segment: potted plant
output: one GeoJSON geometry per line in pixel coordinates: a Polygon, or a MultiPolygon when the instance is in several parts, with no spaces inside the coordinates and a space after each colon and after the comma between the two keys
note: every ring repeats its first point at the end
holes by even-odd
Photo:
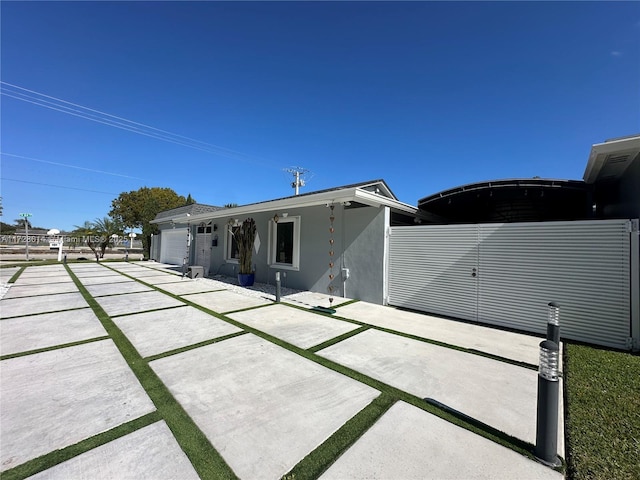
{"type": "Polygon", "coordinates": [[[247,218],[234,233],[232,229],[232,231],[237,243],[239,258],[239,268],[238,281],[241,286],[249,286],[253,285],[255,279],[252,264],[252,257],[256,233],[256,226],[255,221],[251,218],[247,218]]]}

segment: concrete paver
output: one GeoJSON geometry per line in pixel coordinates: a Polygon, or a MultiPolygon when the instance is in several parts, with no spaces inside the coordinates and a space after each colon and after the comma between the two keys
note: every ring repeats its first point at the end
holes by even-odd
{"type": "MultiPolygon", "coordinates": [[[[313,307],[317,306],[328,307],[330,306],[329,295],[315,292],[310,292],[306,291],[304,292],[300,292],[282,297],[282,303],[289,303],[300,306],[309,307],[313,307]]],[[[334,300],[332,303],[333,307],[351,301],[349,298],[339,297],[333,296],[334,300]]]]}
{"type": "MultiPolygon", "coordinates": [[[[499,356],[537,366],[539,357],[539,344],[542,339],[531,335],[526,335],[427,315],[395,309],[390,307],[363,302],[358,302],[338,308],[336,315],[373,325],[442,342],[499,356]]],[[[546,318],[541,320],[546,323],[546,318]]]]}
{"type": "Polygon", "coordinates": [[[90,278],[115,277],[122,277],[122,274],[103,267],[102,270],[86,270],[74,271],[74,273],[78,278],[82,280],[86,278],[90,278]]]}
{"type": "Polygon", "coordinates": [[[189,460],[178,444],[164,421],[160,421],[150,425],[98,447],[28,478],[32,480],[65,480],[85,478],[129,480],[145,479],[166,480],[176,479],[187,480],[200,479],[189,460]]]}
{"type": "Polygon", "coordinates": [[[79,278],[81,282],[84,286],[93,285],[101,285],[114,283],[129,282],[134,282],[136,281],[119,274],[115,275],[102,276],[92,277],[85,277],[79,278]]]}
{"type": "Polygon", "coordinates": [[[240,478],[279,478],[378,395],[378,391],[250,334],[240,336],[149,363],[185,409],[240,478]]]}
{"type": "Polygon", "coordinates": [[[183,306],[184,303],[154,290],[149,292],[134,293],[104,297],[97,297],[96,300],[106,312],[110,316],[137,313],[157,309],[179,306],[183,306]]]}
{"type": "Polygon", "coordinates": [[[97,263],[91,262],[93,263],[84,263],[86,264],[78,263],[71,263],[67,265],[74,273],[78,271],[101,271],[108,270],[107,267],[97,263]]]}
{"type": "Polygon", "coordinates": [[[563,475],[513,451],[406,403],[398,402],[393,406],[345,453],[319,478],[324,480],[365,479],[452,479],[516,479],[561,480],[563,475]]]}
{"type": "MultiPolygon", "coordinates": [[[[155,276],[170,275],[153,269],[143,268],[139,268],[137,269],[128,269],[120,270],[124,273],[135,278],[153,277],[155,276]]],[[[176,275],[171,275],[175,280],[176,275]]]]}
{"type": "Polygon", "coordinates": [[[230,334],[241,331],[241,329],[190,306],[124,316],[114,318],[114,321],[130,340],[141,356],[146,357],[230,334]]]}
{"type": "Polygon", "coordinates": [[[0,282],[7,283],[20,269],[16,267],[12,267],[8,268],[0,268],[0,282]]]}
{"type": "Polygon", "coordinates": [[[14,284],[15,285],[38,285],[48,283],[56,283],[73,282],[72,278],[65,271],[65,273],[53,275],[45,277],[41,277],[36,275],[30,275],[26,276],[20,275],[14,284]]]}
{"type": "Polygon", "coordinates": [[[358,328],[358,325],[320,315],[281,304],[274,305],[255,310],[251,310],[229,314],[228,316],[233,319],[288,342],[301,348],[309,348],[358,328]]]}
{"type": "Polygon", "coordinates": [[[24,270],[19,277],[28,278],[34,277],[41,278],[54,277],[59,276],[63,276],[68,275],[64,268],[44,270],[42,272],[39,268],[29,267],[24,270]]]}
{"type": "Polygon", "coordinates": [[[90,308],[86,308],[67,312],[48,313],[23,317],[19,317],[2,320],[0,340],[0,354],[7,355],[70,343],[108,335],[98,319],[90,308]]]}
{"type": "MultiPolygon", "coordinates": [[[[420,397],[433,399],[449,407],[517,438],[535,444],[537,392],[537,371],[475,355],[375,330],[368,330],[318,352],[322,356],[420,397]]],[[[563,425],[559,420],[558,453],[564,457],[563,425]]]]}
{"type": "Polygon", "coordinates": [[[78,292],[78,289],[73,282],[63,282],[63,283],[20,285],[17,284],[13,285],[3,298],[15,298],[62,293],[78,292]]]}
{"type": "Polygon", "coordinates": [[[170,283],[177,283],[181,282],[181,277],[164,273],[160,273],[152,276],[143,276],[139,278],[139,280],[146,283],[154,286],[159,285],[170,283]]]}
{"type": "Polygon", "coordinates": [[[33,297],[0,299],[0,314],[1,318],[5,318],[57,311],[87,307],[88,305],[80,293],[65,293],[61,294],[37,296],[33,297]]]}
{"type": "Polygon", "coordinates": [[[96,297],[129,293],[134,293],[150,291],[152,290],[152,288],[134,281],[126,281],[124,282],[112,283],[104,284],[86,285],[86,288],[92,296],[96,297]]]}
{"type": "Polygon", "coordinates": [[[176,295],[183,295],[195,293],[201,293],[221,290],[207,282],[202,282],[186,278],[176,283],[159,284],[158,288],[176,295]]]}
{"type": "Polygon", "coordinates": [[[256,306],[272,304],[273,302],[267,299],[247,296],[226,290],[206,293],[183,295],[184,299],[218,313],[223,313],[256,306]]]}
{"type": "Polygon", "coordinates": [[[155,410],[154,406],[110,339],[4,360],[0,364],[2,379],[0,386],[0,442],[3,446],[0,451],[1,471],[6,470],[49,452],[75,443],[155,410]]]}

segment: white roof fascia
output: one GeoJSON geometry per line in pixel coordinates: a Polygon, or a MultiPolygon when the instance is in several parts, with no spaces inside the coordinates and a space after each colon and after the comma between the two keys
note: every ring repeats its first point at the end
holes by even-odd
{"type": "Polygon", "coordinates": [[[417,211],[416,207],[370,192],[357,188],[329,191],[316,194],[294,197],[288,197],[284,199],[218,210],[197,215],[168,217],[150,222],[159,224],[172,222],[181,224],[192,223],[199,223],[203,221],[226,217],[231,217],[247,215],[269,211],[324,205],[356,201],[373,207],[388,206],[413,214],[417,211]]]}
{"type": "Polygon", "coordinates": [[[597,179],[600,172],[608,156],[613,153],[618,153],[623,154],[627,152],[636,151],[640,150],[640,136],[637,136],[629,138],[625,138],[592,145],[588,161],[584,172],[583,179],[586,183],[594,183],[597,179]]]}

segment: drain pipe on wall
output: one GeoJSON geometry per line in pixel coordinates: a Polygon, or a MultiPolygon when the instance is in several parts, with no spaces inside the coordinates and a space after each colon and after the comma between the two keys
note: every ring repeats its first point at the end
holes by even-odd
{"type": "Polygon", "coordinates": [[[346,288],[347,280],[350,275],[349,269],[345,266],[345,252],[346,254],[345,245],[345,212],[348,201],[342,203],[341,234],[341,265],[342,287],[342,294],[343,298],[346,298],[346,288]]]}

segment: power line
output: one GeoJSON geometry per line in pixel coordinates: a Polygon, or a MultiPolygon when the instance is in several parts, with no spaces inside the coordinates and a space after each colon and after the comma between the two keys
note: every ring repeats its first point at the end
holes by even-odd
{"type": "Polygon", "coordinates": [[[115,176],[132,179],[143,180],[147,180],[142,178],[116,173],[110,172],[67,164],[39,159],[34,158],[5,152],[0,152],[0,156],[5,156],[28,160],[37,162],[81,170],[102,174],[115,176]]]}
{"type": "Polygon", "coordinates": [[[264,161],[252,156],[216,145],[164,130],[74,103],[0,80],[0,94],[12,98],[63,113],[110,126],[148,137],[203,151],[212,154],[243,161],[259,164],[271,168],[276,168],[264,161]]]}
{"type": "Polygon", "coordinates": [[[65,189],[83,191],[87,192],[104,194],[118,196],[119,194],[111,192],[107,192],[92,190],[66,186],[43,183],[29,181],[10,178],[2,177],[2,181],[10,181],[29,184],[65,189]]]}

